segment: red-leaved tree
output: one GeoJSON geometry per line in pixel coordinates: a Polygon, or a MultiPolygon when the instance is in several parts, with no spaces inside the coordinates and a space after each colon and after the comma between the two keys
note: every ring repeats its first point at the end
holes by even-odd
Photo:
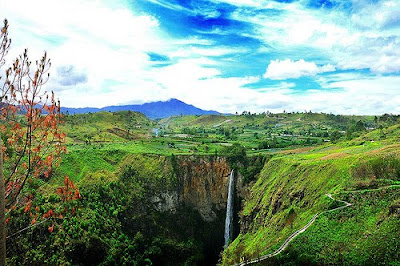
{"type": "MultiPolygon", "coordinates": [[[[25,189],[32,180],[38,178],[45,179],[51,176],[52,170],[59,162],[60,154],[66,149],[63,145],[65,134],[60,132],[59,126],[61,121],[60,110],[60,103],[55,100],[53,92],[50,96],[42,87],[49,79],[49,69],[51,64],[45,52],[41,59],[32,64],[28,57],[27,50],[21,55],[6,65],[6,57],[10,48],[11,40],[8,35],[8,22],[4,19],[4,25],[1,29],[0,66],[0,189],[0,265],[5,265],[6,251],[6,217],[11,210],[17,208],[30,208],[30,201],[33,197],[32,192],[25,189]]],[[[37,220],[37,214],[32,221],[32,225],[37,220]]],[[[42,216],[49,216],[49,212],[42,216]]]]}

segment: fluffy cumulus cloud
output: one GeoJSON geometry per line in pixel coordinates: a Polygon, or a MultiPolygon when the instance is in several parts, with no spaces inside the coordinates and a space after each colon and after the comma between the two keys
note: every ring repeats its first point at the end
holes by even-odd
{"type": "Polygon", "coordinates": [[[345,70],[352,69],[368,69],[375,73],[394,73],[400,71],[398,63],[399,52],[398,45],[400,34],[400,2],[388,0],[372,1],[358,0],[360,1],[348,1],[348,5],[353,5],[349,9],[343,8],[339,5],[330,9],[323,5],[321,9],[309,8],[304,5],[304,1],[295,1],[287,4],[270,1],[269,8],[275,11],[275,15],[267,15],[262,12],[249,16],[246,9],[237,9],[233,15],[235,19],[254,25],[254,30],[259,39],[280,51],[284,50],[291,51],[300,51],[306,55],[327,57],[332,64],[345,70]]]}
{"type": "Polygon", "coordinates": [[[321,73],[335,71],[335,67],[329,64],[328,65],[318,66],[313,62],[307,62],[303,59],[296,61],[292,61],[290,58],[285,60],[274,60],[270,62],[264,75],[264,78],[275,80],[280,80],[298,78],[305,76],[314,76],[321,73]]]}

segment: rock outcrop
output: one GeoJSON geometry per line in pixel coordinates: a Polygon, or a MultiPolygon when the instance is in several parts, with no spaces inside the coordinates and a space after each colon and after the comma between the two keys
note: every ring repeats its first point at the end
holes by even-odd
{"type": "Polygon", "coordinates": [[[216,211],[220,211],[226,209],[228,187],[230,168],[225,158],[217,157],[183,157],[177,158],[177,169],[175,169],[177,175],[179,200],[184,204],[195,208],[200,214],[205,221],[211,221],[215,220],[217,216],[216,211]]]}
{"type": "MultiPolygon", "coordinates": [[[[217,212],[224,212],[226,208],[227,196],[228,190],[229,176],[231,169],[225,158],[212,156],[176,156],[171,159],[172,166],[176,181],[176,185],[171,189],[161,192],[153,197],[152,201],[156,209],[160,211],[167,211],[174,212],[180,207],[188,207],[193,208],[198,211],[204,221],[210,222],[218,218],[217,212]]],[[[240,187],[243,182],[237,182],[240,187]]]]}

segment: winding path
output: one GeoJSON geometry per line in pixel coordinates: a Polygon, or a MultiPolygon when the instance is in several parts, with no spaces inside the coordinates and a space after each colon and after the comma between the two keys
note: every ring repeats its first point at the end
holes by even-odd
{"type": "MultiPolygon", "coordinates": [[[[332,197],[332,194],[327,194],[325,195],[333,200],[344,203],[346,205],[329,210],[318,213],[312,217],[312,219],[302,228],[295,232],[287,238],[281,246],[275,251],[257,258],[235,264],[235,266],[239,266],[252,264],[255,263],[260,262],[268,258],[273,257],[281,253],[289,244],[294,238],[308,229],[314,222],[317,218],[319,216],[322,214],[335,211],[352,206],[352,204],[345,201],[339,200],[332,197]]],[[[374,189],[355,190],[351,191],[344,191],[339,193],[352,193],[357,192],[374,191],[379,190],[396,187],[400,187],[400,185],[395,184],[397,185],[391,185],[374,189]]]]}
{"type": "Polygon", "coordinates": [[[317,218],[319,216],[322,214],[326,213],[331,212],[352,206],[352,204],[341,200],[334,199],[331,194],[327,194],[325,195],[333,200],[344,203],[346,205],[329,210],[318,213],[312,217],[312,219],[303,227],[289,236],[277,250],[273,252],[254,259],[253,259],[236,264],[235,265],[235,266],[239,266],[252,264],[255,263],[260,262],[268,258],[273,257],[281,253],[289,244],[292,240],[300,234],[307,230],[314,222],[317,218]]]}
{"type": "Polygon", "coordinates": [[[231,120],[229,119],[227,120],[226,120],[222,122],[212,126],[215,127],[213,128],[220,127],[222,124],[231,122],[231,120]]]}

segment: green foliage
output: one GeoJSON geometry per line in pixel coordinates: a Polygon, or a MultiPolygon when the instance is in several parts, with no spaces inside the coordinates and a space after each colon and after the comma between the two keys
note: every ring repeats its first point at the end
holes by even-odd
{"type": "MultiPolygon", "coordinates": [[[[173,161],[177,164],[176,159],[155,155],[128,155],[113,167],[116,171],[102,170],[88,173],[80,179],[79,185],[82,198],[76,214],[57,220],[53,232],[49,233],[47,228],[51,225],[51,220],[28,230],[28,235],[19,235],[11,240],[9,244],[10,249],[9,264],[88,265],[182,265],[207,264],[215,261],[219,254],[211,254],[222,247],[222,243],[215,242],[215,236],[224,230],[217,222],[205,223],[198,212],[191,207],[176,204],[160,210],[154,200],[170,193],[172,195],[178,188],[176,177],[173,170],[173,161]]],[[[39,194],[34,203],[44,207],[49,206],[61,205],[57,196],[47,194],[43,197],[39,194]]],[[[31,218],[27,215],[16,215],[15,219],[11,220],[10,230],[15,231],[29,223],[31,218]]],[[[223,211],[218,216],[225,215],[223,211]]]]}
{"type": "Polygon", "coordinates": [[[239,164],[245,164],[246,160],[246,151],[245,147],[238,143],[234,143],[233,145],[224,147],[224,148],[221,152],[222,156],[226,157],[228,162],[232,167],[232,168],[236,168],[239,164]]]}
{"type": "Polygon", "coordinates": [[[358,185],[357,189],[364,188],[376,187],[380,185],[393,184],[393,182],[400,181],[400,160],[398,156],[397,152],[390,152],[379,156],[375,156],[367,158],[361,161],[357,167],[353,169],[353,174],[356,179],[358,185]],[[362,187],[362,184],[370,184],[367,186],[362,187]],[[379,180],[381,181],[379,185],[379,180]],[[384,183],[381,182],[384,181],[384,183]]]}
{"type": "Polygon", "coordinates": [[[274,265],[325,264],[341,265],[346,264],[354,265],[377,264],[382,262],[386,264],[399,262],[398,250],[400,246],[397,230],[400,210],[398,202],[400,197],[400,185],[398,178],[398,167],[400,156],[397,143],[383,146],[372,142],[367,144],[362,142],[361,146],[354,143],[346,145],[344,143],[322,147],[296,154],[275,156],[268,161],[244,201],[244,205],[241,215],[241,224],[244,225],[240,234],[223,253],[222,265],[230,265],[244,258],[250,259],[269,253],[277,249],[288,236],[305,225],[317,213],[337,207],[343,204],[329,199],[324,194],[331,193],[340,193],[334,197],[341,197],[355,206],[334,212],[321,215],[312,226],[293,241],[287,251],[265,262],[274,265]],[[365,182],[366,186],[358,186],[359,182],[365,182]]]}
{"type": "MultiPolygon", "coordinates": [[[[243,230],[223,254],[222,264],[237,262],[242,257],[251,258],[275,250],[285,238],[306,224],[315,213],[339,206],[338,202],[328,199],[324,194],[342,192],[341,197],[354,203],[355,208],[321,216],[312,227],[292,243],[289,250],[269,262],[280,264],[364,264],[368,261],[389,263],[398,260],[398,240],[389,237],[398,227],[399,199],[396,191],[375,193],[372,189],[400,183],[399,125],[393,125],[399,118],[390,115],[374,118],[311,113],[257,114],[246,113],[235,116],[181,116],[151,122],[141,114],[130,112],[104,113],[67,116],[65,127],[69,137],[68,153],[64,156],[61,166],[52,175],[61,180],[66,174],[79,183],[82,199],[76,214],[57,221],[52,234],[48,232],[51,220],[9,240],[9,264],[81,265],[95,263],[102,265],[179,265],[210,264],[207,258],[218,258],[214,252],[223,245],[211,240],[224,230],[219,223],[204,223],[198,212],[187,206],[180,206],[174,211],[160,208],[154,203],[166,201],[165,197],[181,189],[179,175],[181,168],[178,155],[216,155],[225,156],[231,165],[241,173],[244,184],[250,186],[240,214],[243,230]],[[291,150],[284,149],[321,144],[330,137],[338,143],[291,150]],[[380,129],[365,132],[365,128],[379,125],[380,129]],[[153,128],[159,128],[159,138],[154,135],[153,128]],[[371,249],[377,249],[377,257],[372,257],[371,249]],[[344,192],[359,189],[359,194],[344,192]],[[345,129],[347,142],[342,141],[345,129]],[[354,240],[361,238],[360,244],[354,240]]],[[[56,184],[44,185],[42,179],[29,185],[29,192],[37,192],[36,203],[44,208],[52,206],[62,209],[58,196],[54,194],[56,184]]],[[[30,223],[31,219],[27,213],[11,220],[9,228],[14,232],[30,223]]],[[[215,214],[223,220],[224,209],[215,214]]]]}
{"type": "Polygon", "coordinates": [[[286,216],[286,224],[290,225],[292,229],[293,226],[293,223],[297,215],[297,214],[293,207],[291,207],[288,212],[286,216]]]}
{"type": "Polygon", "coordinates": [[[265,164],[272,156],[258,154],[250,157],[247,157],[244,165],[240,165],[239,167],[239,171],[243,177],[243,181],[245,185],[257,179],[258,175],[261,171],[263,168],[265,164]]]}
{"type": "Polygon", "coordinates": [[[400,221],[397,216],[389,215],[388,210],[390,203],[395,199],[400,197],[400,189],[391,189],[387,191],[373,191],[366,193],[356,193],[347,195],[346,200],[356,203],[354,207],[337,212],[324,215],[317,220],[314,226],[310,227],[306,234],[302,235],[295,239],[288,250],[286,255],[277,257],[275,261],[281,265],[290,262],[302,261],[301,257],[307,257],[307,264],[318,264],[341,265],[345,264],[358,265],[368,265],[389,264],[399,262],[400,258],[398,251],[400,234],[398,229],[400,225],[400,221]]]}
{"type": "Polygon", "coordinates": [[[82,149],[71,149],[69,153],[64,155],[62,159],[62,163],[57,170],[56,175],[61,176],[67,175],[74,180],[79,180],[86,176],[88,173],[92,173],[98,170],[114,171],[117,164],[127,155],[127,151],[120,149],[101,149],[94,147],[82,149]]]}
{"type": "MultiPolygon", "coordinates": [[[[334,142],[343,137],[341,131],[346,131],[346,139],[350,140],[360,136],[366,127],[372,128],[377,126],[374,116],[338,116],[330,114],[304,113],[293,113],[273,114],[269,113],[257,114],[251,114],[247,112],[242,115],[230,116],[216,115],[194,116],[177,116],[155,121],[149,120],[141,114],[133,112],[119,112],[113,113],[101,112],[96,114],[67,115],[64,130],[66,131],[69,149],[83,149],[89,146],[104,147],[116,149],[121,149],[130,153],[148,153],[168,155],[173,154],[193,154],[208,155],[218,153],[224,146],[239,143],[245,147],[248,154],[256,154],[262,152],[275,152],[270,149],[286,149],[290,147],[315,145],[323,143],[331,137],[334,142]]],[[[395,116],[384,117],[388,122],[378,124],[383,128],[381,136],[385,139],[384,129],[397,121],[395,116]]]]}
{"type": "Polygon", "coordinates": [[[330,140],[335,143],[336,141],[340,139],[341,135],[340,135],[339,131],[336,130],[332,132],[330,136],[330,140]]]}

